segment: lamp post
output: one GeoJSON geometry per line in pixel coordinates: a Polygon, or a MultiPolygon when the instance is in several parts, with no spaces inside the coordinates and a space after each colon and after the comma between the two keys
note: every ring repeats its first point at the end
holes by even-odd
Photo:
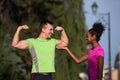
{"type": "MultiPolygon", "coordinates": [[[[106,12],[108,13],[100,13],[100,15],[107,15],[108,19],[108,25],[107,23],[108,27],[107,26],[108,29],[108,58],[109,72],[109,79],[107,80],[111,80],[111,38],[110,25],[110,12],[106,12]]],[[[97,2],[94,2],[91,7],[92,9],[93,14],[96,14],[98,6],[96,3],[97,2]]]]}

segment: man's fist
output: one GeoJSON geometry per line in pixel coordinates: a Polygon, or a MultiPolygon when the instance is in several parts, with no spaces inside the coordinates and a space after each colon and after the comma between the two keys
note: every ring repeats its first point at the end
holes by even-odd
{"type": "Polygon", "coordinates": [[[26,25],[22,25],[22,26],[17,27],[20,29],[28,29],[30,28],[26,25]]]}
{"type": "Polygon", "coordinates": [[[60,31],[64,30],[63,29],[61,26],[56,26],[55,30],[60,31]]]}

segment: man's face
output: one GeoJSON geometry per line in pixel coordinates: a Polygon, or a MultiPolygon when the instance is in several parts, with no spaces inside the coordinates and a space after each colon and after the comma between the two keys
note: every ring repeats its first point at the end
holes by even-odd
{"type": "Polygon", "coordinates": [[[51,38],[51,37],[53,33],[53,25],[49,24],[48,24],[44,26],[43,31],[46,37],[47,38],[51,38]]]}

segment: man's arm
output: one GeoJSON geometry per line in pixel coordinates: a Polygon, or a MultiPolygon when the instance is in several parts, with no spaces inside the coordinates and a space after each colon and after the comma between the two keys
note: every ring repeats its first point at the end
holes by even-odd
{"type": "Polygon", "coordinates": [[[55,28],[55,30],[60,31],[61,31],[61,38],[62,39],[58,40],[58,43],[56,47],[57,49],[61,49],[61,47],[68,46],[68,41],[69,43],[68,38],[65,32],[65,31],[62,27],[58,26],[55,28]]]}
{"type": "Polygon", "coordinates": [[[14,37],[13,36],[12,46],[19,49],[27,49],[28,45],[28,42],[25,40],[23,40],[19,41],[20,30],[21,31],[23,29],[28,29],[30,28],[26,25],[21,25],[23,26],[19,26],[16,31],[14,37]]]}

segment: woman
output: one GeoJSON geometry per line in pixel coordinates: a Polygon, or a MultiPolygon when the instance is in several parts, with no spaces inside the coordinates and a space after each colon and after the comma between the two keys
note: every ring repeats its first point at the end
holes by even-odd
{"type": "Polygon", "coordinates": [[[104,50],[100,44],[99,43],[100,38],[105,29],[104,30],[104,26],[100,23],[94,23],[93,28],[91,28],[91,29],[87,31],[86,35],[86,39],[87,43],[91,45],[92,47],[93,48],[89,49],[87,53],[82,56],[83,57],[78,58],[75,56],[73,54],[67,47],[63,47],[63,49],[65,49],[76,63],[80,63],[85,61],[88,60],[88,79],[91,80],[102,80],[103,71],[104,59],[104,50]]]}

